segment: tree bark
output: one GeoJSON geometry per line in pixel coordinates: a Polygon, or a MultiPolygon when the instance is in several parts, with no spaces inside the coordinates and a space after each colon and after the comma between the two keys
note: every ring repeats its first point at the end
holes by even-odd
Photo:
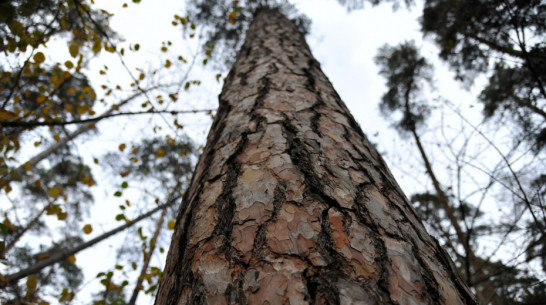
{"type": "Polygon", "coordinates": [[[185,199],[186,205],[180,209],[161,284],[156,299],[157,304],[477,304],[474,297],[457,274],[451,261],[435,240],[429,236],[380,156],[366,137],[321,70],[301,35],[292,23],[275,10],[264,9],[257,14],[247,33],[247,38],[225,83],[220,98],[220,105],[185,199]]]}

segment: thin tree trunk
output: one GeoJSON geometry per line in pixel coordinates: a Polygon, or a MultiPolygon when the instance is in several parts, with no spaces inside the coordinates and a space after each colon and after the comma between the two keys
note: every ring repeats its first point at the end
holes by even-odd
{"type": "Polygon", "coordinates": [[[76,247],[70,249],[66,249],[52,255],[48,258],[40,261],[33,265],[25,269],[13,274],[7,275],[0,279],[0,288],[14,284],[19,280],[37,272],[44,268],[64,260],[70,256],[90,247],[113,235],[118,233],[132,226],[138,222],[148,217],[158,211],[174,203],[174,200],[157,207],[150,211],[123,225],[118,227],[76,247]]]}
{"type": "Polygon", "coordinates": [[[26,232],[33,226],[37,223],[39,219],[51,204],[50,201],[48,204],[44,206],[40,212],[19,232],[13,239],[5,248],[3,253],[0,256],[1,257],[9,252],[15,245],[26,232]]]}
{"type": "Polygon", "coordinates": [[[136,284],[131,296],[130,300],[126,305],[135,305],[139,293],[142,289],[142,283],[146,274],[153,252],[155,249],[156,242],[162,227],[167,209],[163,207],[163,209],[159,219],[156,225],[155,231],[150,243],[150,247],[148,251],[144,253],[143,265],[136,284]]]}
{"type": "Polygon", "coordinates": [[[450,259],[425,229],[376,150],[366,138],[311,54],[307,44],[292,23],[275,10],[263,9],[250,26],[246,40],[224,85],[216,118],[211,128],[206,146],[194,173],[191,185],[185,197],[187,205],[180,209],[165,269],[156,299],[157,305],[170,304],[476,304],[475,299],[456,272],[450,259]]]}
{"type": "Polygon", "coordinates": [[[495,289],[489,278],[485,273],[483,269],[483,266],[478,260],[473,249],[469,243],[469,237],[463,231],[454,213],[453,209],[449,203],[447,196],[441,187],[439,182],[433,170],[430,162],[414,126],[411,131],[425,166],[428,175],[431,180],[439,201],[456,233],[458,241],[463,247],[467,256],[466,257],[472,266],[475,275],[469,274],[470,280],[474,283],[474,279],[478,278],[483,281],[483,292],[479,291],[479,287],[476,287],[476,292],[479,300],[484,304],[492,304],[497,305],[501,304],[496,294],[495,289]]]}

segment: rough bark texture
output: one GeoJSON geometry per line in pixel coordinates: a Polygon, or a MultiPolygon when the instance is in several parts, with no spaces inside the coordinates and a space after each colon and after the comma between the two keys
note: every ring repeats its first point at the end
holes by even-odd
{"type": "Polygon", "coordinates": [[[207,145],[196,169],[184,206],[180,210],[156,304],[475,304],[475,299],[454,271],[450,260],[426,231],[381,158],[367,139],[321,70],[304,40],[292,23],[275,10],[263,10],[257,15],[248,32],[246,40],[224,85],[216,118],[209,133],[207,145]]]}

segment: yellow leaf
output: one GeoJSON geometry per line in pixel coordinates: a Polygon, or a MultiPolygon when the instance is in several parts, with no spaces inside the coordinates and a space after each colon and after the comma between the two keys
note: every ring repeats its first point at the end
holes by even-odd
{"type": "Polygon", "coordinates": [[[66,261],[70,264],[75,264],[76,260],[76,259],[75,255],[70,255],[70,256],[66,258],[66,261]]]}
{"type": "Polygon", "coordinates": [[[96,53],[100,52],[102,47],[101,42],[100,40],[95,40],[95,41],[92,47],[92,51],[96,53]]]}
{"type": "Polygon", "coordinates": [[[167,50],[167,47],[163,46],[162,48],[161,46],[161,51],[166,52],[167,52],[168,48],[167,50]]]}
{"type": "Polygon", "coordinates": [[[156,151],[156,156],[161,157],[165,155],[165,151],[162,149],[160,149],[156,151]]]}
{"type": "Polygon", "coordinates": [[[39,64],[45,61],[45,57],[43,53],[41,52],[37,52],[33,57],[34,61],[39,64]]]}
{"type": "Polygon", "coordinates": [[[107,45],[106,41],[104,44],[105,44],[104,46],[105,50],[111,53],[114,53],[115,51],[115,47],[107,45]]]}
{"type": "Polygon", "coordinates": [[[39,261],[41,261],[49,258],[51,256],[48,254],[40,254],[36,256],[36,260],[39,261]]]}
{"type": "Polygon", "coordinates": [[[31,170],[33,166],[30,162],[26,162],[24,165],[24,167],[25,171],[29,171],[31,170]]]}
{"type": "Polygon", "coordinates": [[[50,197],[54,197],[55,198],[59,196],[59,190],[55,187],[48,189],[48,194],[50,197]]]}
{"type": "Polygon", "coordinates": [[[107,291],[111,291],[117,289],[118,287],[119,286],[113,283],[109,282],[106,285],[105,283],[106,289],[107,291]]]}
{"type": "Polygon", "coordinates": [[[8,184],[4,187],[4,192],[5,190],[6,194],[12,191],[12,187],[8,184]]]}
{"type": "Polygon", "coordinates": [[[139,79],[142,80],[145,78],[145,74],[143,73],[142,72],[139,76],[139,79]]]}
{"type": "Polygon", "coordinates": [[[65,288],[62,293],[60,299],[59,297],[59,302],[68,302],[72,300],[74,298],[75,294],[72,292],[68,292],[67,288],[66,290],[65,288]]]}
{"type": "Polygon", "coordinates": [[[85,106],[78,106],[76,109],[76,113],[79,115],[83,115],[87,110],[87,107],[85,106]]]}
{"type": "Polygon", "coordinates": [[[58,221],[59,220],[65,220],[67,217],[67,213],[65,212],[61,212],[57,214],[58,221]]]}
{"type": "Polygon", "coordinates": [[[52,75],[50,78],[50,79],[53,84],[57,84],[59,81],[60,80],[58,76],[56,75],[52,75]]]}
{"type": "Polygon", "coordinates": [[[60,207],[60,206],[56,204],[51,206],[46,209],[46,215],[55,215],[62,211],[60,207]]]}
{"type": "Polygon", "coordinates": [[[59,140],[60,142],[60,136],[58,134],[54,134],[53,136],[54,140],[58,142],[59,140]]]}
{"type": "Polygon", "coordinates": [[[71,43],[73,44],[70,44],[69,48],[69,52],[71,56],[75,58],[79,53],[79,46],[75,43],[71,43]]]}
{"type": "Polygon", "coordinates": [[[126,144],[123,144],[123,143],[119,145],[119,150],[123,152],[126,147],[126,144]]]}
{"type": "Polygon", "coordinates": [[[170,222],[169,220],[168,227],[170,230],[174,230],[174,229],[176,222],[173,220],[171,220],[170,222]]]}
{"type": "Polygon", "coordinates": [[[90,224],[86,224],[83,228],[83,232],[86,234],[90,234],[92,231],[93,230],[91,225],[90,224]]]}
{"type": "Polygon", "coordinates": [[[171,64],[170,60],[166,60],[166,62],[164,66],[167,68],[168,68],[172,65],[171,64]]]}
{"type": "Polygon", "coordinates": [[[40,104],[44,103],[47,99],[47,97],[42,95],[40,97],[39,95],[36,99],[36,101],[39,105],[40,104]]]}
{"type": "Polygon", "coordinates": [[[235,19],[237,17],[237,13],[235,11],[231,11],[233,12],[230,12],[229,17],[231,19],[235,19]]]}
{"type": "Polygon", "coordinates": [[[67,68],[70,69],[74,67],[74,65],[70,60],[66,60],[68,61],[64,61],[66,62],[64,63],[67,68]]]}
{"type": "Polygon", "coordinates": [[[4,122],[8,120],[11,120],[17,117],[13,112],[1,109],[0,110],[0,122],[4,122]]]}
{"type": "Polygon", "coordinates": [[[34,296],[36,286],[37,284],[37,275],[35,274],[31,274],[33,275],[28,276],[26,283],[27,288],[27,292],[26,293],[27,298],[32,298],[33,294],[34,296]]]}

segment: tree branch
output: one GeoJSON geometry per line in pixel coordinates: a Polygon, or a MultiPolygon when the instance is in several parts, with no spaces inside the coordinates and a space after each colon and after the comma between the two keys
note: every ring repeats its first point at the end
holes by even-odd
{"type": "Polygon", "coordinates": [[[29,267],[14,274],[8,275],[0,279],[0,288],[4,288],[5,286],[14,284],[21,279],[37,272],[51,265],[59,262],[80,251],[90,247],[113,235],[126,229],[132,226],[143,219],[148,217],[156,212],[165,208],[174,203],[178,197],[176,197],[164,204],[158,206],[152,210],[123,225],[118,227],[76,247],[58,252],[47,259],[40,261],[29,267]]]}
{"type": "Polygon", "coordinates": [[[1,126],[8,127],[26,127],[49,126],[62,126],[74,124],[91,123],[96,122],[105,118],[128,115],[127,116],[133,115],[152,114],[160,114],[165,113],[175,115],[179,114],[192,113],[211,113],[215,110],[209,109],[200,109],[198,110],[172,111],[167,110],[149,111],[129,112],[125,112],[106,114],[97,117],[91,118],[68,121],[8,121],[0,123],[1,126]]]}

